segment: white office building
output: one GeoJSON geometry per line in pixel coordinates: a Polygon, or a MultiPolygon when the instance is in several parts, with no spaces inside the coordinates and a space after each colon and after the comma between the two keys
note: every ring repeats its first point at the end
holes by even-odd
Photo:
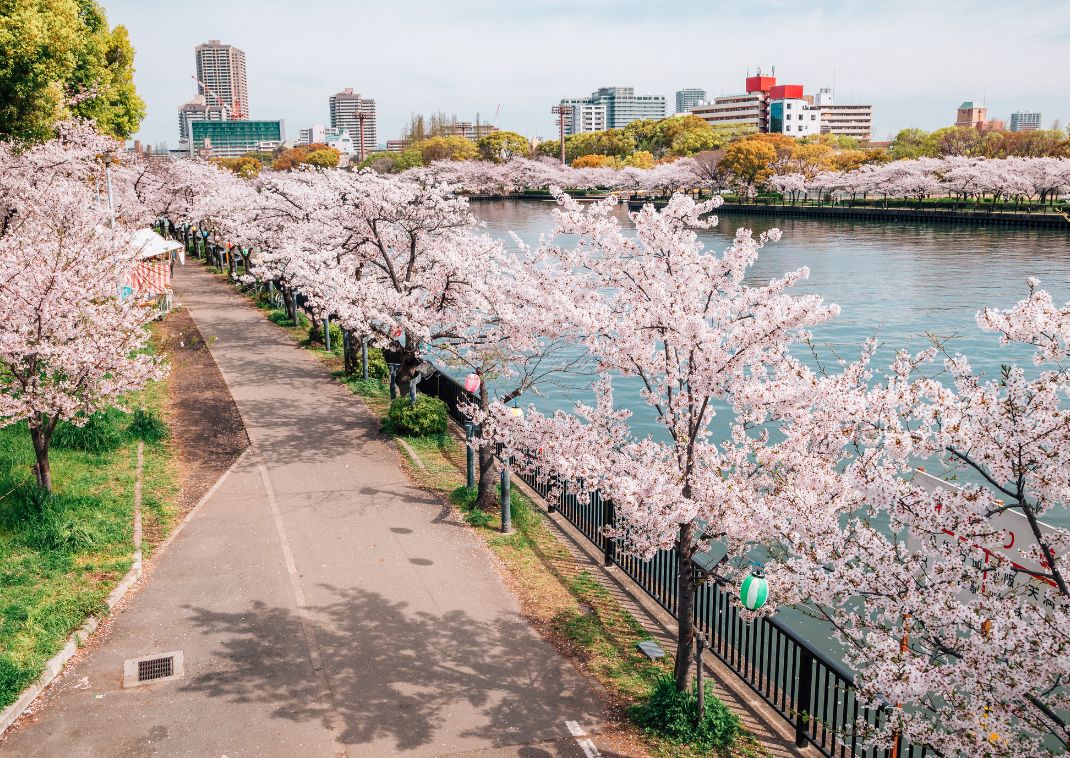
{"type": "Polygon", "coordinates": [[[705,103],[707,100],[707,94],[706,90],[698,88],[684,88],[676,92],[675,97],[675,113],[682,114],[690,113],[695,106],[705,103]]]}
{"type": "Polygon", "coordinates": [[[622,128],[633,121],[645,119],[663,119],[666,115],[666,100],[664,96],[656,95],[636,95],[632,87],[605,87],[597,90],[588,98],[567,98],[560,101],[563,106],[573,106],[573,116],[566,125],[566,134],[574,134],[583,131],[593,131],[597,129],[584,128],[586,124],[606,123],[601,129],[615,129],[622,128]],[[590,110],[585,110],[583,106],[590,106],[590,110]]]}
{"type": "Polygon", "coordinates": [[[820,134],[822,123],[822,111],[820,106],[812,105],[807,99],[782,99],[769,102],[769,133],[782,133],[790,136],[797,137],[820,134]]]}
{"type": "Polygon", "coordinates": [[[852,137],[862,142],[868,142],[872,136],[872,105],[866,104],[835,104],[832,91],[828,88],[822,88],[814,99],[814,107],[819,108],[821,112],[821,133],[852,137]]]}
{"type": "Polygon", "coordinates": [[[766,92],[756,90],[755,92],[736,94],[717,97],[710,103],[693,107],[691,112],[715,126],[741,126],[752,127],[761,132],[768,131],[768,105],[766,92]]]}
{"type": "Polygon", "coordinates": [[[1039,130],[1041,127],[1042,114],[1038,112],[1023,112],[1019,111],[1011,114],[1009,127],[1011,132],[1019,132],[1039,130]]]}

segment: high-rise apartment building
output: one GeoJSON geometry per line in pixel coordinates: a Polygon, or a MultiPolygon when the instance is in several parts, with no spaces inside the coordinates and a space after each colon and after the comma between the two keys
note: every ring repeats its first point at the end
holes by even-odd
{"type": "Polygon", "coordinates": [[[1038,112],[1023,112],[1019,111],[1011,114],[1010,121],[1010,131],[1017,132],[1039,130],[1041,127],[1042,114],[1038,112]]]}
{"type": "Polygon", "coordinates": [[[374,100],[362,97],[351,88],[346,88],[329,97],[330,123],[332,128],[348,130],[359,153],[361,145],[361,134],[363,134],[364,155],[375,151],[377,147],[376,105],[374,100]]]}
{"type": "Polygon", "coordinates": [[[224,44],[216,39],[195,47],[196,67],[196,77],[198,81],[198,93],[204,95],[209,105],[216,106],[226,105],[230,112],[230,117],[237,120],[249,118],[249,106],[245,53],[232,45],[224,44]]]}
{"type": "Polygon", "coordinates": [[[955,126],[964,127],[975,128],[979,130],[984,128],[987,120],[987,108],[983,105],[977,105],[971,101],[966,101],[961,104],[957,111],[955,126]]]}
{"type": "Polygon", "coordinates": [[[635,95],[633,87],[604,87],[595,91],[589,98],[567,98],[560,101],[561,105],[574,107],[572,117],[566,121],[566,134],[572,134],[595,129],[585,129],[584,125],[597,123],[601,113],[596,110],[583,111],[583,106],[601,106],[604,110],[605,128],[613,129],[621,128],[634,121],[644,119],[660,119],[666,117],[666,100],[664,96],[656,95],[635,95]]]}
{"type": "Polygon", "coordinates": [[[684,88],[676,92],[675,97],[675,112],[678,114],[685,114],[690,112],[694,107],[707,100],[707,94],[706,90],[698,88],[684,88]]]}

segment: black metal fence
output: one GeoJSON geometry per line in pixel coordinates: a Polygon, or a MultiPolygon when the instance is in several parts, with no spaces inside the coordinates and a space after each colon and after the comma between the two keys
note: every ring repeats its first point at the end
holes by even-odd
{"type": "MultiPolygon", "coordinates": [[[[695,599],[695,622],[709,641],[711,652],[735,673],[794,728],[796,746],[812,745],[829,758],[924,758],[933,751],[899,742],[896,749],[861,748],[857,730],[859,721],[877,726],[885,716],[879,709],[861,705],[856,698],[853,673],[813,645],[780,619],[764,617],[750,623],[743,620],[727,589],[716,584],[700,584],[695,599]]],[[[520,478],[541,496],[603,554],[605,564],[617,566],[674,617],[677,610],[678,561],[675,550],[661,550],[648,561],[618,550],[617,541],[607,538],[604,530],[614,524],[613,503],[596,492],[582,498],[578,487],[560,486],[556,497],[550,498],[552,473],[537,468],[520,472],[520,478]]],[[[479,399],[451,377],[437,370],[419,382],[418,391],[444,401],[452,419],[463,425],[468,419],[460,408],[479,399]]],[[[234,260],[222,246],[185,229],[172,227],[164,231],[183,242],[189,252],[235,274],[234,260]]]]}
{"type": "MultiPolygon", "coordinates": [[[[695,605],[695,622],[710,642],[710,650],[794,728],[796,746],[811,744],[826,756],[876,758],[924,758],[933,752],[900,742],[897,750],[862,748],[856,725],[861,721],[876,726],[885,717],[879,709],[862,705],[857,700],[852,672],[817,648],[780,619],[764,617],[750,623],[743,620],[726,587],[707,583],[699,585],[695,605]]],[[[613,525],[613,504],[597,492],[583,498],[577,488],[559,487],[557,497],[550,500],[552,472],[525,468],[517,475],[589,540],[604,555],[606,564],[617,566],[674,617],[677,610],[678,561],[675,550],[661,550],[647,561],[617,549],[616,541],[605,537],[605,528],[613,525]]],[[[459,408],[466,403],[476,403],[478,399],[452,378],[438,371],[419,383],[418,390],[442,400],[458,424],[468,421],[459,408]]]]}

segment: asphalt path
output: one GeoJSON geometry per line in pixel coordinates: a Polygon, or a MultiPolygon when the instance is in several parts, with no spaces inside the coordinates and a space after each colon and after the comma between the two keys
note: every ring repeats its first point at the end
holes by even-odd
{"type": "Polygon", "coordinates": [[[373,416],[318,363],[227,285],[193,262],[176,269],[175,292],[203,334],[241,413],[252,444],[161,555],[110,624],[105,637],[69,667],[33,714],[0,744],[0,756],[126,756],[523,756],[527,758],[590,755],[603,717],[603,706],[592,686],[521,618],[516,600],[501,583],[491,552],[442,502],[408,482],[391,441],[380,437],[373,416]],[[181,678],[123,688],[124,660],[181,650],[183,667],[181,678]]]}

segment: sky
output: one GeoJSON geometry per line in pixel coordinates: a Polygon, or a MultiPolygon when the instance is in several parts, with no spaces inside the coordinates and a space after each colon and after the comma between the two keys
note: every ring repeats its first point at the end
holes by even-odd
{"type": "Polygon", "coordinates": [[[901,127],[935,129],[952,123],[962,100],[986,102],[990,117],[1005,118],[1014,110],[1040,110],[1045,129],[1056,119],[1070,123],[1070,58],[1070,0],[809,0],[753,0],[749,2],[624,0],[186,0],[100,0],[112,24],[125,24],[135,47],[136,86],[148,109],[138,140],[177,146],[177,108],[194,96],[194,46],[211,38],[235,45],[246,52],[251,118],[284,119],[288,139],[301,128],[329,121],[328,97],[346,86],[376,100],[380,143],[400,135],[412,112],[457,114],[462,120],[480,119],[529,136],[556,137],[551,106],[563,97],[584,96],[601,86],[633,86],[638,94],[664,94],[672,112],[676,89],[699,86],[713,95],[741,92],[748,72],[775,70],[779,83],[803,83],[807,95],[834,84],[837,103],[871,103],[874,108],[874,139],[890,139],[901,127]]]}

